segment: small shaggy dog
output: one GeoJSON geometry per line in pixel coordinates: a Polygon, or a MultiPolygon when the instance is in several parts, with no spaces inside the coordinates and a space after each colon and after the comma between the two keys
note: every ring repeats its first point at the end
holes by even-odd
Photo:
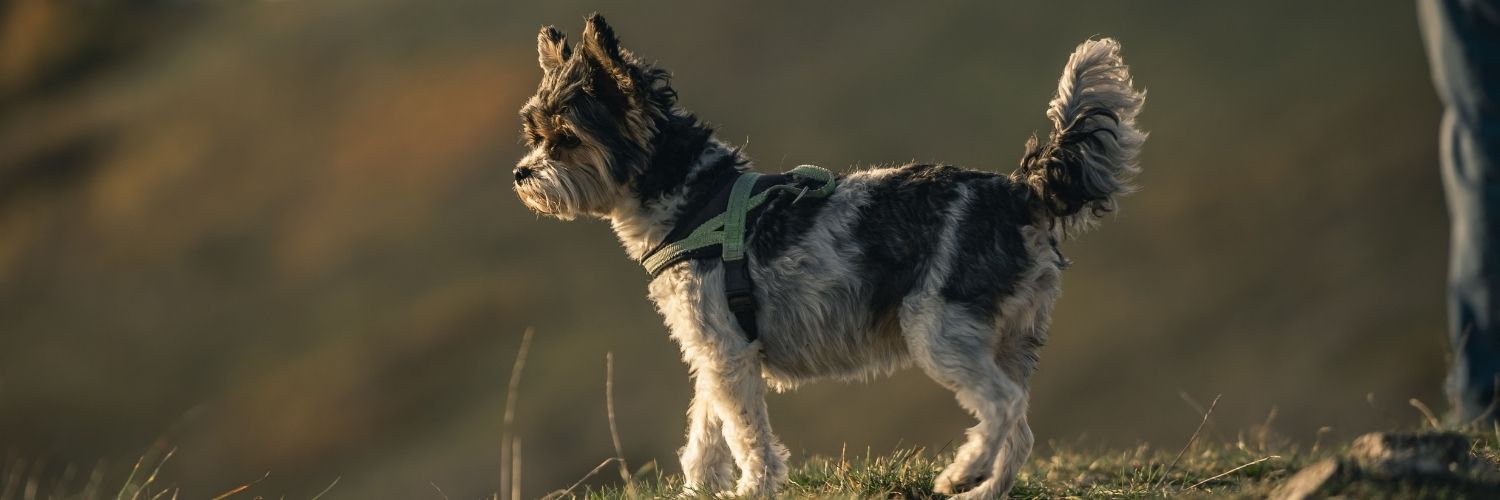
{"type": "MultiPolygon", "coordinates": [[[[1027,420],[1028,382],[1036,367],[1065,266],[1058,242],[1115,208],[1115,196],[1129,191],[1137,154],[1147,136],[1134,125],[1145,95],[1134,89],[1114,39],[1084,41],[1069,58],[1047,114],[1055,128],[1046,141],[1030,140],[1018,169],[1008,176],[927,163],[874,169],[825,178],[829,193],[803,198],[814,179],[790,176],[786,189],[773,189],[743,218],[743,260],[731,261],[728,235],[710,249],[724,248],[724,260],[697,255],[663,265],[648,290],[691,369],[695,390],[681,462],[688,490],[705,494],[731,488],[737,495],[770,496],[787,477],[786,451],[773,434],[763,397],[768,389],[785,390],[818,378],[858,379],[914,365],[955,394],[959,403],[979,420],[937,481],[937,491],[966,498],[1004,497],[1034,444],[1027,420]],[[725,283],[732,268],[747,269],[751,309],[736,305],[725,283]]],[[[678,106],[666,71],[643,62],[622,47],[612,28],[597,14],[589,17],[576,51],[556,28],[545,27],[538,38],[541,85],[521,110],[528,153],[514,170],[514,190],[532,211],[566,220],[582,215],[608,219],[631,258],[643,261],[685,225],[723,209],[724,193],[754,171],[740,150],[715,138],[712,129],[678,106]]]]}

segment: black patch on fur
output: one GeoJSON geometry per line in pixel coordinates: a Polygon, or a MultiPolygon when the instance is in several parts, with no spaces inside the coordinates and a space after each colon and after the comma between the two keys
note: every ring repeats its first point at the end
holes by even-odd
{"type": "Polygon", "coordinates": [[[625,132],[622,116],[616,111],[623,101],[611,102],[588,93],[573,99],[569,105],[573,126],[584,130],[593,137],[594,141],[610,158],[610,166],[609,173],[615,182],[623,183],[629,180],[636,165],[644,164],[648,159],[648,152],[645,146],[632,140],[625,132]]]}
{"type": "MultiPolygon", "coordinates": [[[[657,122],[658,133],[654,142],[654,153],[648,167],[633,181],[633,189],[639,200],[646,201],[656,200],[675,190],[686,187],[688,174],[704,152],[713,133],[712,128],[700,122],[691,114],[669,114],[667,119],[657,122]]],[[[719,162],[726,165],[709,165],[706,177],[733,173],[738,165],[745,161],[732,154],[719,162]]],[[[694,184],[713,186],[713,182],[704,185],[701,178],[694,184]]],[[[696,190],[691,195],[703,196],[702,190],[696,190]]]]}
{"type": "Polygon", "coordinates": [[[934,258],[941,232],[948,221],[945,213],[958,195],[958,185],[977,178],[994,175],[947,166],[915,164],[902,167],[899,171],[874,181],[869,187],[871,198],[859,215],[853,235],[860,249],[855,265],[870,286],[870,309],[880,317],[890,314],[924,277],[934,258]]]}
{"type": "Polygon", "coordinates": [[[1039,197],[1039,205],[1056,217],[1067,217],[1089,208],[1096,217],[1111,210],[1107,202],[1116,192],[1113,186],[1096,185],[1088,174],[1087,160],[1080,156],[1088,151],[1104,151],[1101,133],[1119,139],[1110,128],[1091,125],[1094,118],[1112,120],[1118,124],[1119,116],[1107,108],[1089,108],[1082,112],[1061,130],[1054,131],[1044,145],[1034,136],[1029,139],[1018,172],[1024,178],[1039,170],[1044,180],[1035,196],[1039,197]]]}
{"type": "Polygon", "coordinates": [[[968,183],[972,193],[960,218],[951,273],[941,290],[944,297],[951,303],[965,307],[978,317],[992,317],[997,311],[1000,299],[1014,294],[1023,271],[1029,267],[1034,257],[1028,254],[1021,231],[1022,227],[1032,223],[1032,209],[1026,205],[1028,189],[998,174],[985,179],[978,179],[968,183]]]}
{"type": "Polygon", "coordinates": [[[689,183],[685,181],[677,185],[686,190],[687,194],[686,202],[678,207],[672,218],[673,223],[687,218],[698,207],[704,206],[719,193],[718,186],[727,186],[738,173],[747,160],[737,155],[726,155],[712,164],[707,166],[689,183]]]}
{"type": "Polygon", "coordinates": [[[797,193],[775,192],[760,208],[760,213],[749,229],[750,240],[748,244],[750,253],[761,263],[778,257],[785,249],[798,244],[813,226],[815,221],[825,204],[825,200],[805,198],[793,204],[797,193]]]}
{"type": "Polygon", "coordinates": [[[616,85],[615,81],[603,70],[596,67],[590,73],[590,81],[584,87],[585,92],[603,103],[605,108],[610,111],[619,125],[624,126],[627,114],[632,108],[632,104],[628,95],[616,85]]]}

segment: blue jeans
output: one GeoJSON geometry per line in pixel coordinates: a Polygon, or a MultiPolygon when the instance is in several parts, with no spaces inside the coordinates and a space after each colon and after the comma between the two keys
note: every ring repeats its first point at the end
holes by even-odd
{"type": "Polygon", "coordinates": [[[1456,423],[1495,421],[1500,412],[1496,407],[1500,388],[1500,279],[1500,106],[1500,30],[1500,0],[1418,0],[1418,11],[1435,87],[1445,106],[1441,132],[1440,158],[1451,223],[1449,283],[1449,336],[1454,355],[1446,386],[1456,423]]]}

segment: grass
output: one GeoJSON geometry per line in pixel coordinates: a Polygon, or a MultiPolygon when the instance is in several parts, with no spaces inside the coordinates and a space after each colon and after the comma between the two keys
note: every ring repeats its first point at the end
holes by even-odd
{"type": "MultiPolygon", "coordinates": [[[[1287,463],[1267,460],[1192,488],[1188,487],[1241,465],[1264,458],[1255,453],[1230,447],[1204,449],[1186,456],[1170,471],[1165,468],[1173,457],[1171,452],[1154,451],[1144,446],[1124,452],[1098,450],[1087,452],[1062,449],[1034,455],[1023,469],[1011,498],[1047,498],[1070,497],[1107,498],[1146,498],[1199,493],[1203,494],[1236,493],[1263,495],[1274,487],[1274,480],[1286,476],[1287,463]]],[[[795,466],[780,496],[786,498],[939,498],[933,491],[933,481],[951,456],[930,454],[921,449],[906,449],[887,455],[867,455],[849,460],[824,457],[813,457],[795,466]]],[[[652,498],[675,495],[681,492],[680,476],[658,474],[648,479],[638,477],[634,485],[638,496],[652,498]]],[[[612,485],[587,491],[580,497],[597,500],[628,498],[622,486],[612,485]]]]}
{"type": "MultiPolygon", "coordinates": [[[[1172,450],[1141,445],[1129,450],[1085,449],[1055,443],[1039,444],[1020,474],[1010,498],[1264,498],[1295,472],[1322,459],[1343,455],[1343,447],[1314,447],[1306,451],[1260,430],[1231,442],[1210,442],[1189,438],[1189,445],[1172,450]]],[[[868,450],[858,456],[812,457],[795,464],[788,481],[777,497],[797,499],[942,498],[933,492],[933,480],[951,457],[950,453],[934,454],[918,447],[880,456],[868,450]]],[[[1481,498],[1493,493],[1500,473],[1500,425],[1487,430],[1465,430],[1477,471],[1454,481],[1407,483],[1361,479],[1346,483],[1337,493],[1348,498],[1481,498]]],[[[573,489],[553,497],[607,500],[635,498],[695,498],[682,493],[681,476],[666,473],[652,463],[628,475],[631,481],[573,489]]],[[[116,500],[176,499],[176,486],[157,482],[158,470],[173,454],[169,452],[157,460],[141,459],[123,485],[111,492],[116,500]]],[[[228,490],[214,498],[238,498],[254,487],[258,480],[228,490]]],[[[0,498],[22,493],[15,481],[0,481],[6,484],[0,498]]],[[[92,487],[78,498],[109,498],[92,487]]],[[[594,476],[616,462],[612,457],[588,474],[594,476]]],[[[323,498],[339,481],[335,480],[313,499],[323,498]]]]}
{"type": "MultiPolygon", "coordinates": [[[[1343,457],[1347,447],[1321,447],[1323,432],[1308,451],[1272,434],[1275,409],[1262,424],[1232,440],[1199,440],[1218,402],[1217,396],[1205,410],[1185,394],[1183,399],[1202,414],[1202,420],[1181,448],[1165,449],[1142,444],[1130,450],[1088,449],[1051,442],[1037,446],[1017,477],[1010,498],[1265,498],[1301,469],[1328,458],[1343,457]]],[[[875,456],[868,448],[862,456],[812,457],[793,465],[788,481],[778,493],[779,498],[943,498],[933,491],[934,480],[951,459],[951,453],[930,453],[921,447],[875,456]]],[[[1458,431],[1468,439],[1470,464],[1446,474],[1389,479],[1341,469],[1327,494],[1355,498],[1498,498],[1500,490],[1500,422],[1487,429],[1471,425],[1462,429],[1445,428],[1427,407],[1414,399],[1410,403],[1424,415],[1426,425],[1417,432],[1458,431]]],[[[695,498],[693,493],[684,494],[680,476],[663,473],[653,461],[632,474],[624,461],[613,405],[613,353],[606,355],[605,398],[611,437],[616,456],[605,460],[572,485],[542,497],[605,500],[643,498],[695,498]],[[596,486],[585,485],[611,464],[619,466],[621,482],[596,486]]],[[[510,377],[502,427],[500,475],[502,488],[492,498],[520,499],[520,441],[512,429],[518,390],[533,332],[526,330],[510,377]]],[[[180,490],[176,485],[157,483],[158,473],[177,451],[172,448],[153,461],[151,451],[139,459],[115,495],[115,500],[176,499],[180,490]]],[[[27,468],[24,462],[18,467],[0,466],[0,500],[38,497],[38,477],[22,477],[27,468]]],[[[68,498],[100,499],[100,475],[96,469],[82,493],[68,498]]],[[[212,500],[223,500],[245,493],[266,477],[262,477],[214,496],[212,500]]],[[[324,498],[339,482],[337,478],[312,499],[324,498]]],[[[448,498],[436,484],[432,484],[438,495],[448,498]]],[[[68,479],[62,479],[54,489],[62,489],[68,479]]]]}
{"type": "MultiPolygon", "coordinates": [[[[1263,498],[1301,468],[1328,457],[1339,456],[1343,447],[1304,450],[1261,434],[1260,438],[1217,443],[1196,442],[1184,448],[1167,450],[1141,446],[1129,450],[1075,449],[1056,444],[1039,445],[1021,472],[1010,498],[1224,498],[1263,498]]],[[[813,457],[793,466],[787,486],[779,493],[781,498],[941,498],[932,491],[934,479],[951,456],[928,453],[921,449],[906,449],[887,455],[865,455],[851,458],[813,457]]],[[[1456,498],[1473,497],[1473,491],[1456,484],[1411,484],[1353,481],[1339,492],[1354,498],[1387,497],[1456,498]]],[[[680,496],[681,477],[657,472],[647,476],[637,474],[630,485],[634,493],[627,493],[625,484],[616,484],[584,490],[577,496],[592,500],[680,496]]],[[[1472,440],[1471,454],[1487,472],[1500,473],[1500,431],[1483,432],[1472,430],[1464,433],[1472,440]]]]}
{"type": "MultiPolygon", "coordinates": [[[[1219,401],[1217,396],[1205,409],[1185,393],[1182,398],[1203,416],[1201,422],[1182,446],[1170,449],[1141,445],[1129,450],[1085,449],[1055,442],[1037,445],[1019,474],[1010,498],[1265,498],[1301,469],[1328,458],[1344,456],[1348,446],[1323,447],[1324,428],[1312,446],[1306,450],[1273,433],[1274,408],[1264,423],[1238,435],[1237,439],[1199,440],[1219,401]]],[[[888,455],[874,455],[867,449],[863,456],[830,458],[816,455],[792,466],[787,482],[778,493],[778,498],[943,498],[933,491],[935,478],[951,459],[951,453],[930,453],[922,448],[898,450],[888,455]]],[[[1426,417],[1424,427],[1417,432],[1456,431],[1468,437],[1472,468],[1456,469],[1451,477],[1384,480],[1358,474],[1346,475],[1333,482],[1337,495],[1354,498],[1459,498],[1492,497],[1500,488],[1500,423],[1487,428],[1470,425],[1461,429],[1445,428],[1426,406],[1414,399],[1410,403],[1426,417]]],[[[633,498],[693,498],[692,492],[684,493],[680,476],[665,473],[653,462],[631,475],[624,461],[613,410],[613,359],[607,355],[605,388],[611,436],[617,456],[605,460],[571,486],[550,493],[543,499],[570,498],[609,500],[633,498]],[[580,487],[612,463],[619,465],[622,480],[612,484],[580,487]]],[[[525,360],[524,346],[517,361],[518,368],[525,360]]],[[[512,373],[512,393],[519,372],[512,373]]]]}

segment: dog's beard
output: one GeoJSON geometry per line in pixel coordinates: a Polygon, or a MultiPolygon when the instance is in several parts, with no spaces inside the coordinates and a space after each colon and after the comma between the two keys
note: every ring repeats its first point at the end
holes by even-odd
{"type": "Polygon", "coordinates": [[[587,148],[590,162],[577,164],[551,160],[542,160],[533,168],[533,175],[515,185],[516,194],[527,207],[537,213],[565,220],[571,220],[581,215],[603,216],[609,213],[622,193],[622,187],[612,181],[608,173],[605,157],[593,148],[587,148]]]}

